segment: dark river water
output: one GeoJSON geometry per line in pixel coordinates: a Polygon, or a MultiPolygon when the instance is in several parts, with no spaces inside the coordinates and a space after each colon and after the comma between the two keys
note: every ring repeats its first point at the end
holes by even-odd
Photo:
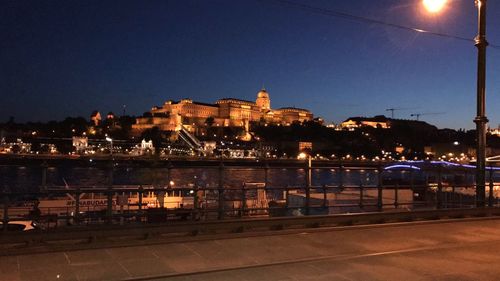
{"type": "MultiPolygon", "coordinates": [[[[46,170],[47,186],[62,186],[66,184],[70,186],[103,186],[109,183],[112,175],[112,181],[114,185],[151,185],[166,186],[169,180],[168,168],[152,168],[134,167],[125,165],[115,166],[111,174],[109,167],[75,166],[49,166],[46,170]]],[[[371,169],[345,169],[341,172],[337,169],[326,168],[322,169],[312,168],[311,181],[312,186],[333,185],[338,185],[341,180],[344,185],[376,185],[378,180],[378,171],[371,169]]],[[[2,187],[6,187],[13,191],[37,191],[42,182],[43,168],[39,166],[21,165],[1,165],[0,170],[0,175],[2,187]]],[[[193,184],[203,187],[214,187],[219,185],[219,176],[221,172],[218,167],[205,168],[173,168],[170,172],[170,180],[174,182],[175,186],[181,187],[193,184]]],[[[306,169],[295,168],[269,168],[267,178],[268,186],[281,187],[293,187],[306,186],[306,169]]],[[[241,187],[244,183],[253,182],[264,182],[266,173],[263,168],[249,168],[227,167],[222,171],[224,187],[241,187]]]]}
{"type": "MultiPolygon", "coordinates": [[[[39,165],[0,165],[0,188],[19,192],[28,191],[36,191],[41,187],[44,170],[46,175],[46,183],[48,187],[64,186],[77,187],[107,186],[111,182],[115,185],[153,185],[159,187],[166,187],[169,181],[173,181],[174,187],[185,187],[195,185],[202,187],[219,187],[219,178],[221,171],[218,166],[208,167],[175,167],[169,170],[165,166],[156,168],[142,165],[134,165],[121,162],[111,169],[109,165],[98,165],[75,163],[53,164],[44,169],[39,165]]],[[[341,170],[337,168],[311,168],[311,186],[336,186],[341,183],[345,186],[376,186],[379,179],[379,172],[372,168],[345,168],[341,170]]],[[[226,166],[222,170],[223,186],[229,188],[241,188],[245,183],[254,182],[265,182],[266,176],[265,168],[259,167],[248,167],[226,166]]],[[[267,182],[269,187],[301,187],[306,185],[307,179],[307,170],[302,168],[284,168],[270,167],[267,171],[267,182]]],[[[390,170],[381,172],[384,185],[404,182],[409,183],[422,184],[428,182],[436,182],[436,172],[407,170],[390,170]]],[[[443,181],[464,184],[473,184],[473,170],[457,173],[442,173],[443,181]]],[[[500,181],[500,171],[494,175],[495,181],[500,181]]]]}

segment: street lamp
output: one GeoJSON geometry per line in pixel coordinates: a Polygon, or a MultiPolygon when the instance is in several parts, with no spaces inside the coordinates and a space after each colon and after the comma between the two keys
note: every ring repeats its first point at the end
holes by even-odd
{"type": "Polygon", "coordinates": [[[311,153],[302,152],[296,157],[300,160],[306,160],[307,162],[307,171],[306,175],[307,179],[306,180],[308,188],[310,185],[311,187],[312,177],[311,173],[312,163],[312,158],[310,154],[311,153]]]}
{"type": "Polygon", "coordinates": [[[432,13],[436,13],[438,12],[446,5],[447,1],[448,0],[423,0],[423,4],[426,9],[430,12],[432,13]]]}
{"type": "MultiPolygon", "coordinates": [[[[485,185],[486,147],[486,125],[489,121],[485,115],[485,91],[486,69],[486,48],[488,44],[486,37],[486,8],[487,0],[475,0],[475,3],[478,10],[478,34],[474,39],[475,45],[478,49],[477,74],[477,114],[474,120],[476,124],[476,137],[477,141],[476,152],[476,207],[485,207],[485,185]]],[[[424,0],[422,2],[428,11],[434,13],[442,9],[446,5],[446,0],[424,0]]]]}
{"type": "Polygon", "coordinates": [[[110,142],[110,155],[113,155],[113,139],[109,137],[106,137],[106,141],[110,142]]]}

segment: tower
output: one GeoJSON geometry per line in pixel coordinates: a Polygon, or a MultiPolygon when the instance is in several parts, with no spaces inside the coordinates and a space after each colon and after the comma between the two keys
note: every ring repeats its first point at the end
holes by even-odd
{"type": "Polygon", "coordinates": [[[259,108],[263,111],[267,111],[271,109],[270,104],[270,100],[268,92],[263,88],[263,89],[258,92],[257,95],[256,103],[259,108]]]}

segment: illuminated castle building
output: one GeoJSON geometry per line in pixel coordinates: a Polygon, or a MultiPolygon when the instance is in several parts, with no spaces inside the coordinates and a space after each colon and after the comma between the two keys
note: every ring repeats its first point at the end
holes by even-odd
{"type": "Polygon", "coordinates": [[[289,125],[294,122],[298,122],[309,121],[313,119],[313,115],[309,110],[292,107],[288,107],[277,109],[271,109],[269,94],[264,88],[257,93],[257,98],[255,102],[231,98],[226,98],[218,100],[215,104],[211,104],[196,102],[190,99],[183,99],[177,102],[171,101],[167,101],[161,106],[155,106],[142,117],[136,118],[136,123],[132,127],[136,134],[148,129],[157,127],[162,131],[179,131],[183,127],[193,133],[198,133],[198,129],[212,126],[227,127],[243,127],[248,131],[249,122],[263,122],[266,124],[272,124],[289,125]]]}
{"type": "Polygon", "coordinates": [[[386,117],[382,115],[378,115],[380,116],[370,117],[352,117],[348,119],[341,123],[341,128],[352,130],[356,128],[365,127],[381,128],[386,129],[391,127],[391,120],[386,117]]]}

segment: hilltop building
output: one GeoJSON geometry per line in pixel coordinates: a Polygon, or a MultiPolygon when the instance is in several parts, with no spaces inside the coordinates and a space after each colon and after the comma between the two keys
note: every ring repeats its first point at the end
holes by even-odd
{"type": "Polygon", "coordinates": [[[341,127],[344,129],[351,129],[363,127],[367,127],[380,128],[386,129],[391,127],[390,120],[389,118],[388,118],[383,115],[378,115],[380,116],[370,117],[352,117],[348,119],[341,123],[341,127]]]}
{"type": "Polygon", "coordinates": [[[289,125],[294,122],[298,122],[309,121],[313,119],[313,115],[309,110],[292,107],[287,107],[276,109],[272,109],[269,94],[264,88],[257,93],[257,97],[255,102],[232,98],[224,98],[219,100],[212,104],[197,102],[187,98],[179,101],[167,101],[161,106],[156,106],[142,116],[136,119],[136,123],[132,127],[133,131],[138,134],[147,129],[157,127],[162,131],[179,131],[182,127],[186,128],[189,132],[197,134],[199,128],[203,128],[215,126],[220,127],[243,127],[247,132],[249,127],[249,122],[263,122],[266,124],[274,124],[289,125]]]}
{"type": "Polygon", "coordinates": [[[98,126],[100,124],[101,120],[102,120],[101,115],[99,111],[96,110],[91,113],[90,119],[94,126],[98,126]]]}

